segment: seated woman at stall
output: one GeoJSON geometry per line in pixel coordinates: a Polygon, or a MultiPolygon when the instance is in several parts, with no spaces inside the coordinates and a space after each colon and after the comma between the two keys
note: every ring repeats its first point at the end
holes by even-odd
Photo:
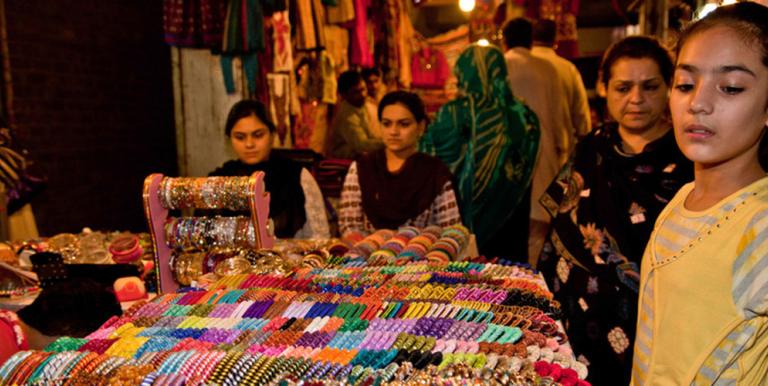
{"type": "Polygon", "coordinates": [[[676,144],[667,111],[668,95],[673,68],[669,53],[655,39],[648,37],[630,37],[616,43],[606,51],[600,67],[599,90],[606,99],[608,112],[616,122],[599,128],[580,141],[572,158],[541,199],[542,204],[552,215],[552,228],[538,264],[557,300],[561,301],[566,330],[576,355],[584,357],[590,364],[590,380],[593,385],[611,385],[628,384],[636,326],[639,271],[640,261],[658,215],[680,187],[694,178],[692,164],[683,155],[676,144]]]}
{"type": "Polygon", "coordinates": [[[339,227],[342,235],[354,231],[367,233],[377,229],[394,229],[404,225],[423,227],[430,225],[445,226],[462,223],[452,183],[452,173],[439,159],[417,151],[418,141],[425,132],[427,120],[424,104],[416,94],[403,91],[395,91],[384,96],[378,107],[378,113],[385,148],[361,156],[350,165],[343,187],[339,212],[339,227]]]}
{"type": "Polygon", "coordinates": [[[275,236],[282,238],[326,238],[330,236],[323,198],[319,186],[309,171],[294,161],[271,155],[276,126],[269,119],[263,104],[254,100],[242,100],[232,107],[226,120],[225,133],[230,139],[232,147],[238,158],[227,162],[209,174],[209,176],[249,176],[258,170],[265,173],[264,182],[266,191],[270,193],[269,214],[273,222],[275,236]]]}

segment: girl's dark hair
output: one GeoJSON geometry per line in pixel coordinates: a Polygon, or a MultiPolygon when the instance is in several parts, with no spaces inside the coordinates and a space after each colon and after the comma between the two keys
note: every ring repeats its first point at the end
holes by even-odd
{"type": "Polygon", "coordinates": [[[761,52],[763,65],[768,66],[768,7],[752,2],[741,2],[735,4],[719,7],[704,18],[692,24],[682,32],[677,43],[676,52],[679,56],[680,50],[687,40],[696,34],[715,27],[727,27],[732,29],[742,37],[750,47],[757,45],[761,52]]]}
{"type": "Polygon", "coordinates": [[[625,58],[639,59],[648,58],[654,60],[658,66],[664,82],[669,86],[671,81],[674,70],[674,66],[669,51],[663,47],[656,38],[645,36],[630,36],[615,43],[605,52],[600,65],[600,80],[606,87],[611,77],[612,66],[620,59],[625,58]]]}
{"type": "Polygon", "coordinates": [[[393,91],[385,95],[380,102],[378,108],[378,119],[381,120],[384,108],[390,105],[401,104],[407,108],[413,115],[417,122],[427,121],[427,117],[425,107],[423,102],[419,96],[413,93],[405,91],[393,91]]]}
{"type": "MultiPolygon", "coordinates": [[[[692,24],[682,32],[675,49],[679,57],[680,50],[691,37],[697,34],[716,27],[728,27],[743,39],[748,47],[757,46],[762,57],[762,63],[768,68],[768,7],[752,2],[741,2],[735,4],[719,7],[704,18],[692,24]]],[[[763,170],[768,170],[768,136],[766,132],[768,128],[766,126],[758,148],[758,158],[763,170]]],[[[768,101],[766,101],[766,109],[768,109],[768,101]]]]}
{"type": "Polygon", "coordinates": [[[255,100],[245,99],[247,100],[242,100],[233,105],[228,114],[225,126],[225,135],[229,137],[233,128],[240,119],[255,115],[261,122],[265,124],[271,133],[276,132],[276,127],[273,122],[269,119],[266,109],[263,103],[255,100]]]}

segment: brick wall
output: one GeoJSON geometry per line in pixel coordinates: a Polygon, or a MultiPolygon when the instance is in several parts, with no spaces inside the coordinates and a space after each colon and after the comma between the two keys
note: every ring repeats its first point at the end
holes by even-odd
{"type": "Polygon", "coordinates": [[[146,230],[141,201],[142,182],[145,176],[153,172],[176,174],[176,155],[173,120],[173,98],[169,48],[162,42],[162,1],[152,0],[5,0],[8,41],[14,96],[15,129],[20,142],[30,151],[32,158],[49,178],[49,187],[33,204],[41,235],[78,231],[85,226],[107,230],[146,230]]]}

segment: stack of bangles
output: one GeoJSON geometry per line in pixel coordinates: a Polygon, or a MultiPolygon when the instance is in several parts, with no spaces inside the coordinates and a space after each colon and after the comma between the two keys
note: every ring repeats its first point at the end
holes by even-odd
{"type": "Polygon", "coordinates": [[[250,184],[250,177],[219,177],[197,178],[178,178],[164,177],[161,182],[158,191],[158,197],[162,206],[167,209],[184,209],[188,208],[209,209],[227,209],[235,211],[243,211],[249,208],[247,192],[250,184]]]}

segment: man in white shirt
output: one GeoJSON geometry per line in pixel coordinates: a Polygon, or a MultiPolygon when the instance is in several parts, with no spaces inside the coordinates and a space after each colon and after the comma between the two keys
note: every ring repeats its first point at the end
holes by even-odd
{"type": "Polygon", "coordinates": [[[558,73],[562,85],[561,85],[569,113],[575,138],[570,139],[574,140],[584,136],[591,131],[590,112],[587,94],[580,73],[573,63],[557,54],[555,50],[556,31],[557,27],[555,21],[547,19],[540,19],[535,24],[533,30],[533,47],[531,51],[534,56],[544,59],[553,64],[558,73]]]}
{"type": "Polygon", "coordinates": [[[529,243],[528,258],[531,263],[536,263],[549,227],[550,215],[538,201],[568,158],[573,143],[571,139],[573,130],[567,106],[558,73],[554,65],[547,60],[534,56],[531,52],[533,41],[533,26],[531,21],[525,18],[515,18],[506,23],[503,28],[504,45],[506,50],[505,57],[508,70],[508,81],[513,94],[520,99],[534,111],[539,118],[541,131],[539,152],[534,172],[531,190],[531,204],[529,230],[529,243]]]}

